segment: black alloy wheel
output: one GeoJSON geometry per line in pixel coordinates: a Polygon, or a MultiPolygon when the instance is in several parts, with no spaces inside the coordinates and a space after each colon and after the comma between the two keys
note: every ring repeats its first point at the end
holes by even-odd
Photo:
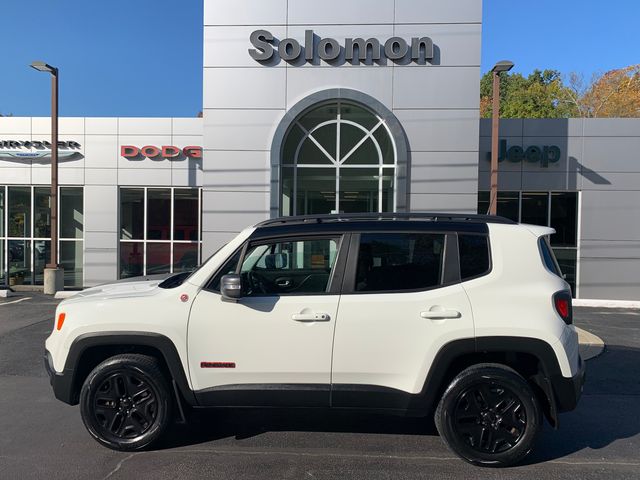
{"type": "Polygon", "coordinates": [[[146,381],[144,377],[136,372],[125,371],[116,371],[102,382],[94,396],[93,409],[95,419],[105,430],[119,438],[135,438],[145,433],[151,426],[156,417],[157,411],[158,395],[154,388],[146,381]]]}
{"type": "Polygon", "coordinates": [[[88,430],[95,439],[104,445],[117,450],[137,450],[148,446],[160,436],[170,421],[171,400],[169,387],[156,359],[148,356],[132,354],[111,357],[100,364],[89,374],[82,388],[80,402],[83,421],[88,430]]]}
{"type": "Polygon", "coordinates": [[[451,450],[470,463],[482,466],[503,467],[515,464],[522,460],[532,449],[542,424],[541,408],[534,392],[525,379],[514,370],[506,366],[498,364],[478,364],[462,371],[450,384],[440,400],[435,415],[436,426],[443,440],[451,450]]]}
{"type": "Polygon", "coordinates": [[[482,382],[472,386],[465,390],[459,395],[454,415],[454,421],[457,429],[467,442],[470,447],[482,453],[502,453],[514,447],[520,440],[524,434],[526,426],[526,413],[522,401],[509,389],[499,384],[482,382]]]}

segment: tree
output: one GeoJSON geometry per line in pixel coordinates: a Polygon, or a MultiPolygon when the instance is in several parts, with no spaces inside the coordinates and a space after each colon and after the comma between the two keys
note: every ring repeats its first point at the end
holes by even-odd
{"type": "Polygon", "coordinates": [[[575,73],[570,74],[570,93],[572,101],[582,117],[596,118],[601,117],[619,117],[623,118],[640,117],[640,64],[610,71],[600,75],[594,75],[589,84],[585,84],[583,76],[575,73]]]}
{"type": "MultiPolygon", "coordinates": [[[[509,74],[501,74],[500,83],[500,118],[567,118],[578,114],[578,109],[573,100],[572,93],[563,83],[560,72],[553,70],[546,70],[542,71],[537,69],[526,78],[519,73],[509,74]]],[[[482,77],[480,91],[481,95],[480,108],[482,118],[489,118],[493,114],[491,109],[493,84],[492,73],[488,72],[482,77]]]]}

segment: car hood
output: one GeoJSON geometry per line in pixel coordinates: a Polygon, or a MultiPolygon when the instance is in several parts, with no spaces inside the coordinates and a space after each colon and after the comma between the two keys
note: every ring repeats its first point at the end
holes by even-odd
{"type": "Polygon", "coordinates": [[[152,278],[140,277],[101,285],[83,290],[65,300],[66,304],[81,302],[87,300],[92,300],[139,297],[149,296],[158,290],[158,285],[169,275],[162,275],[152,278]]]}

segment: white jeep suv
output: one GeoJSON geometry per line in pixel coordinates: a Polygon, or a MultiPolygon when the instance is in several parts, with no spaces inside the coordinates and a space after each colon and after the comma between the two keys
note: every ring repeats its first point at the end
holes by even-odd
{"type": "Polygon", "coordinates": [[[69,404],[80,404],[81,415],[90,434],[103,445],[120,450],[138,450],[157,440],[171,421],[188,407],[318,407],[368,410],[418,416],[435,413],[436,426],[446,444],[462,458],[476,465],[503,466],[518,462],[531,450],[544,418],[557,428],[558,413],[575,408],[583,387],[584,369],[572,320],[571,294],[547,241],[551,228],[516,224],[500,217],[432,214],[355,214],[271,219],[243,231],[193,273],[173,275],[167,279],[121,282],[88,289],[58,304],[52,333],[46,342],[45,362],[56,397],[69,404]]]}

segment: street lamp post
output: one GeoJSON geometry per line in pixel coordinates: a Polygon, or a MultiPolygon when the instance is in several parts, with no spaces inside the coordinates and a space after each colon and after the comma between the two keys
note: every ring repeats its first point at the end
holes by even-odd
{"type": "Polygon", "coordinates": [[[500,88],[500,73],[510,71],[514,65],[511,61],[500,61],[492,68],[493,80],[493,86],[492,128],[491,165],[490,188],[489,215],[497,215],[498,173],[499,128],[500,88]]]}
{"type": "Polygon", "coordinates": [[[58,84],[59,72],[57,68],[40,61],[34,61],[30,66],[39,71],[51,74],[51,183],[50,206],[50,222],[51,238],[50,259],[44,271],[44,293],[53,295],[64,288],[64,276],[63,269],[59,267],[58,262],[58,84]]]}

